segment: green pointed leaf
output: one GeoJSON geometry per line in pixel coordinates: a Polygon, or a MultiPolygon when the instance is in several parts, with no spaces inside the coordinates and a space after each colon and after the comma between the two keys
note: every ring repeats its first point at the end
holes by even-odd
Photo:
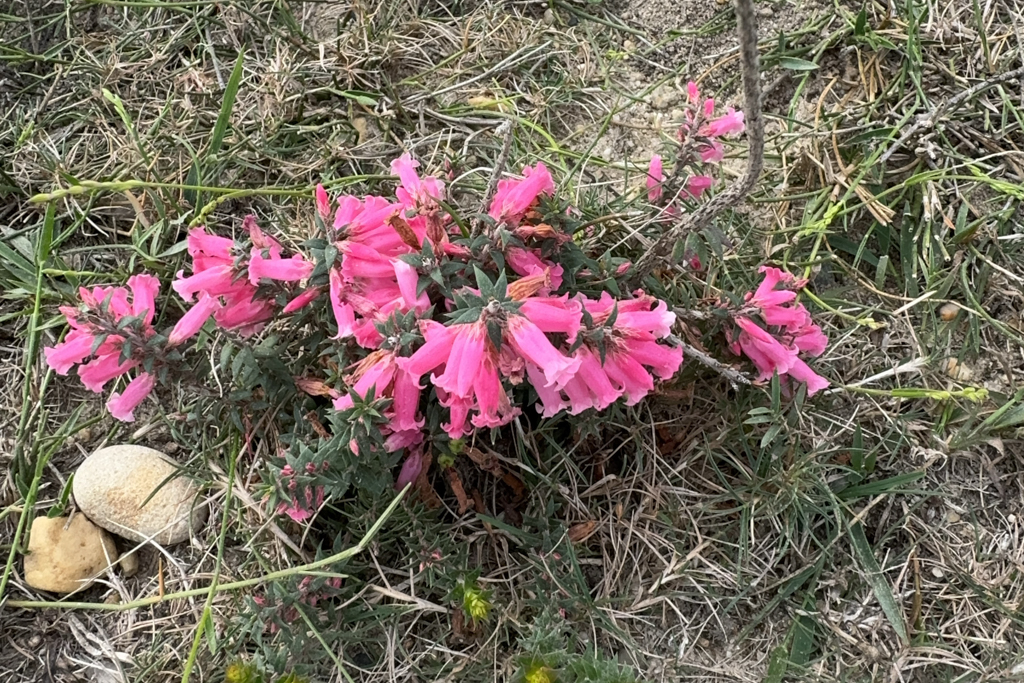
{"type": "Polygon", "coordinates": [[[780,57],[779,65],[783,68],[802,72],[815,70],[819,68],[818,64],[803,59],[791,57],[780,57]]]}
{"type": "Polygon", "coordinates": [[[850,525],[848,532],[853,552],[863,575],[871,587],[882,609],[903,645],[909,645],[909,638],[903,613],[894,596],[889,582],[883,573],[875,557],[874,552],[865,535],[863,527],[860,521],[850,525]]]}

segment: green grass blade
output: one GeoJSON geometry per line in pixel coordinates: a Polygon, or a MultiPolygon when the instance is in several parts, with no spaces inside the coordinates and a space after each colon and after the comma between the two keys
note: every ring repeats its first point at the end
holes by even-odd
{"type": "Polygon", "coordinates": [[[41,268],[49,258],[53,237],[55,211],[55,207],[54,203],[47,204],[45,216],[37,247],[37,263],[41,268]]]}
{"type": "Polygon", "coordinates": [[[874,552],[865,535],[862,524],[858,522],[849,527],[849,535],[854,554],[866,579],[871,586],[885,614],[904,646],[910,643],[904,617],[888,582],[885,578],[875,557],[874,552]]]}
{"type": "MultiPolygon", "coordinates": [[[[230,122],[230,118],[239,88],[243,72],[245,54],[244,50],[239,52],[232,72],[225,89],[220,111],[211,134],[209,147],[204,158],[195,160],[187,178],[186,185],[197,185],[206,179],[204,173],[206,162],[219,153],[230,122]]],[[[198,191],[190,190],[185,192],[186,200],[191,202],[194,207],[202,206],[202,195],[198,191]]]]}
{"type": "Polygon", "coordinates": [[[782,683],[784,677],[788,667],[788,657],[785,646],[780,645],[772,651],[766,673],[763,679],[763,683],[782,683]]]}
{"type": "Polygon", "coordinates": [[[221,149],[238,91],[243,71],[245,53],[244,50],[239,53],[224,93],[224,97],[220,111],[211,136],[210,148],[207,153],[208,156],[216,155],[221,149]]]}

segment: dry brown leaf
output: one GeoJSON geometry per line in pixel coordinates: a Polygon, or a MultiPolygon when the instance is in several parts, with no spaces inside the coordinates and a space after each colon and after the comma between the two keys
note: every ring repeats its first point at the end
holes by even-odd
{"type": "Polygon", "coordinates": [[[469,509],[472,503],[465,491],[460,475],[452,466],[446,469],[449,484],[458,502],[458,514],[462,515],[469,509]]]}
{"type": "Polygon", "coordinates": [[[415,250],[419,251],[422,247],[415,233],[407,221],[397,214],[392,214],[388,219],[388,223],[398,234],[404,243],[415,250]]]}
{"type": "Polygon", "coordinates": [[[332,390],[321,380],[315,378],[301,377],[296,377],[294,380],[297,388],[301,391],[311,396],[315,396],[328,397],[332,396],[332,390]]]}
{"type": "Polygon", "coordinates": [[[465,454],[480,468],[498,478],[502,478],[505,472],[499,459],[493,455],[485,453],[477,448],[467,446],[464,450],[465,454]]]}
{"type": "Polygon", "coordinates": [[[442,502],[431,485],[428,478],[428,474],[432,460],[432,454],[428,449],[422,457],[423,462],[421,471],[414,484],[412,494],[422,502],[430,510],[435,510],[442,507],[442,502]]]}
{"type": "Polygon", "coordinates": [[[589,537],[596,529],[597,523],[594,519],[572,525],[568,531],[568,537],[572,543],[578,543],[589,537]]]}

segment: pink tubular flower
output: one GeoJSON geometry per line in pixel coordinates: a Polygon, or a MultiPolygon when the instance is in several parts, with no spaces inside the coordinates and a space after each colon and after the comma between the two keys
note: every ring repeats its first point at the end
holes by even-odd
{"type": "Polygon", "coordinates": [[[107,408],[113,417],[121,421],[130,422],[134,421],[133,411],[149,394],[155,386],[155,378],[147,373],[141,373],[128,384],[123,394],[113,393],[107,403],[107,408]]]}
{"type": "Polygon", "coordinates": [[[509,316],[507,323],[509,340],[517,354],[540,369],[545,379],[545,386],[560,389],[569,381],[579,368],[580,363],[579,359],[566,357],[555,348],[538,326],[524,316],[509,316]]]}
{"type": "Polygon", "coordinates": [[[232,239],[206,233],[205,228],[201,226],[189,231],[187,242],[188,252],[193,258],[202,257],[217,259],[230,263],[232,259],[232,250],[235,244],[232,239]]]}
{"type": "Polygon", "coordinates": [[[523,300],[520,305],[519,313],[537,326],[542,332],[566,334],[569,344],[574,342],[581,325],[583,308],[577,300],[571,300],[565,295],[559,298],[545,297],[530,297],[523,300]]]}
{"type": "Polygon", "coordinates": [[[400,185],[395,191],[400,203],[407,208],[419,210],[421,208],[436,208],[436,200],[442,198],[444,191],[444,184],[435,178],[431,177],[420,179],[415,169],[419,166],[419,162],[414,160],[407,152],[391,162],[391,171],[400,178],[400,185]]]}
{"type": "Polygon", "coordinates": [[[413,449],[406,457],[402,465],[399,475],[396,480],[395,485],[395,489],[400,491],[417,480],[423,469],[423,453],[422,449],[413,449]]]}
{"type": "Polygon", "coordinates": [[[480,372],[485,351],[490,351],[490,342],[487,338],[486,324],[478,322],[457,326],[443,374],[430,376],[433,385],[459,397],[467,398],[473,394],[476,376],[480,372]]]}
{"type": "Polygon", "coordinates": [[[713,185],[713,178],[705,175],[695,175],[687,179],[685,189],[687,193],[693,198],[698,198],[713,185]]]}
{"type": "Polygon", "coordinates": [[[601,344],[602,348],[585,337],[585,341],[572,355],[579,363],[579,368],[568,382],[558,390],[542,385],[543,373],[531,363],[527,363],[527,373],[540,398],[540,409],[544,416],[551,416],[566,408],[575,415],[589,408],[603,410],[620,397],[626,397],[626,405],[634,405],[654,389],[654,376],[666,380],[674,376],[682,362],[682,349],[659,345],[656,340],[669,335],[676,315],[667,309],[667,304],[639,291],[634,299],[617,301],[605,292],[598,300],[582,299],[583,306],[589,315],[595,329],[604,327],[601,344]],[[608,327],[614,311],[615,321],[608,327]]]}
{"type": "Polygon", "coordinates": [[[656,154],[652,156],[647,174],[646,184],[648,192],[648,202],[655,203],[661,199],[663,192],[662,184],[666,180],[663,171],[663,164],[661,156],[656,154]]]}
{"type": "MultiPolygon", "coordinates": [[[[604,369],[607,376],[611,383],[620,389],[625,398],[627,406],[634,405],[644,398],[654,387],[653,377],[646,370],[640,362],[634,358],[628,350],[616,349],[606,354],[604,369]]],[[[675,352],[679,355],[675,368],[681,361],[681,349],[666,349],[666,353],[675,352]]],[[[670,357],[665,364],[672,362],[670,357]]]]}
{"type": "MultiPolygon", "coordinates": [[[[129,277],[128,287],[108,287],[80,288],[81,307],[60,307],[72,329],[63,342],[51,348],[44,348],[45,361],[59,374],[65,375],[77,364],[79,378],[88,389],[96,393],[102,392],[107,383],[139,365],[138,353],[143,353],[144,342],[155,334],[152,324],[155,311],[155,299],[159,289],[159,281],[153,276],[142,274],[129,277]],[[126,343],[134,355],[122,361],[126,343]],[[130,315],[138,321],[128,326],[122,321],[130,315]]],[[[123,394],[113,394],[107,405],[113,416],[119,420],[132,421],[132,409],[152,390],[155,379],[147,373],[143,373],[130,383],[123,394]]]]}
{"type": "Polygon", "coordinates": [[[717,137],[729,135],[736,135],[743,132],[745,127],[744,122],[744,114],[728,106],[727,114],[709,122],[704,130],[705,135],[712,137],[717,137]]]}
{"type": "Polygon", "coordinates": [[[828,381],[813,372],[798,355],[802,353],[812,357],[818,356],[824,352],[828,340],[804,306],[796,301],[797,292],[807,281],[798,280],[792,275],[776,268],[765,266],[759,270],[766,277],[754,292],[746,294],[744,307],[733,314],[733,320],[740,332],[731,345],[733,353],[746,355],[759,371],[759,381],[765,381],[777,373],[784,379],[787,375],[797,381],[806,383],[808,397],[829,386],[828,381]],[[766,329],[752,320],[750,316],[759,316],[764,322],[766,329]]]}
{"type": "MultiPolygon", "coordinates": [[[[352,371],[345,379],[351,391],[366,399],[372,387],[375,399],[391,398],[392,402],[384,414],[389,420],[385,429],[393,434],[402,433],[400,437],[386,441],[386,449],[392,451],[423,440],[419,430],[423,427],[424,419],[417,419],[420,394],[419,382],[398,365],[400,360],[393,350],[376,350],[352,366],[352,371]]],[[[344,410],[353,406],[353,400],[347,391],[334,399],[333,404],[336,410],[344,410]]]]}
{"type": "MultiPolygon", "coordinates": [[[[374,398],[381,398],[390,387],[398,366],[393,352],[382,350],[376,350],[352,366],[353,372],[345,378],[351,390],[361,397],[367,397],[370,389],[374,388],[374,398]]],[[[352,407],[353,401],[349,393],[344,393],[334,400],[334,407],[338,410],[342,410],[352,407]]]]}
{"type": "Polygon", "coordinates": [[[514,272],[521,276],[529,276],[549,272],[551,284],[549,290],[540,290],[544,292],[558,289],[562,286],[563,267],[543,259],[537,254],[536,250],[526,249],[519,247],[510,247],[505,254],[508,265],[514,272]]]}
{"type": "Polygon", "coordinates": [[[91,350],[95,339],[94,335],[82,329],[73,329],[65,338],[63,342],[54,347],[44,347],[44,354],[48,365],[59,375],[66,375],[73,366],[80,363],[91,354],[91,350]]]}
{"type": "MultiPolygon", "coordinates": [[[[702,99],[696,84],[691,82],[687,87],[690,106],[686,113],[686,118],[678,133],[679,140],[685,144],[693,145],[704,163],[719,163],[724,157],[724,147],[718,138],[740,134],[744,129],[744,114],[727,107],[727,114],[717,118],[712,118],[715,108],[714,98],[702,99]]],[[[691,196],[698,196],[706,188],[702,182],[689,189],[691,196]]]]}
{"type": "Polygon", "coordinates": [[[131,313],[135,316],[141,316],[145,326],[151,325],[155,314],[155,298],[159,290],[159,279],[147,274],[138,274],[129,278],[128,285],[132,293],[132,304],[131,313]]]}
{"type": "MultiPolygon", "coordinates": [[[[223,300],[223,306],[215,311],[214,318],[219,327],[237,331],[246,337],[257,332],[272,318],[277,309],[273,301],[266,299],[256,299],[257,289],[246,277],[249,273],[248,264],[242,261],[236,265],[234,254],[235,244],[233,240],[206,233],[205,229],[201,227],[188,232],[188,250],[193,260],[193,274],[186,278],[181,270],[171,287],[186,301],[192,301],[197,294],[223,300]]],[[[260,230],[252,216],[247,216],[242,227],[248,232],[255,248],[267,250],[272,260],[280,258],[280,244],[260,230]]]]}
{"type": "Polygon", "coordinates": [[[196,334],[214,313],[222,307],[216,298],[203,294],[199,300],[179,321],[172,330],[168,338],[168,346],[173,347],[179,345],[196,334]]]}
{"type": "Polygon", "coordinates": [[[497,221],[517,226],[541,194],[554,195],[554,182],[549,172],[543,163],[539,163],[534,167],[523,167],[523,179],[505,179],[500,181],[489,210],[489,215],[497,221]]]}
{"type": "Polygon", "coordinates": [[[426,341],[411,357],[399,360],[399,366],[415,380],[443,365],[444,370],[440,375],[432,374],[431,381],[437,389],[440,404],[450,410],[450,422],[442,426],[452,439],[461,438],[470,432],[470,424],[477,427],[498,427],[511,421],[518,413],[511,405],[499,378],[497,353],[487,335],[485,323],[479,321],[447,327],[432,321],[421,321],[421,328],[426,341]]]}
{"type": "Polygon", "coordinates": [[[261,249],[254,247],[251,252],[248,268],[248,276],[250,284],[257,285],[262,278],[279,281],[300,281],[309,277],[314,267],[312,263],[308,262],[301,256],[297,254],[291,258],[263,258],[261,249]]]}
{"type": "MultiPolygon", "coordinates": [[[[575,415],[591,407],[604,410],[622,395],[622,388],[613,385],[601,363],[599,356],[585,345],[578,349],[576,356],[582,362],[576,376],[563,388],[569,401],[562,401],[560,396],[550,407],[545,401],[545,416],[550,416],[564,407],[569,408],[570,414],[575,415]]],[[[542,403],[546,396],[541,394],[542,403]]]]}
{"type": "Polygon", "coordinates": [[[109,338],[99,348],[94,359],[78,368],[79,378],[87,389],[95,393],[102,392],[106,383],[124,374],[137,365],[136,361],[129,359],[122,363],[120,360],[123,338],[109,338]]]}
{"type": "Polygon", "coordinates": [[[355,197],[344,196],[339,199],[334,224],[340,239],[334,243],[339,251],[339,260],[329,272],[329,290],[331,305],[338,328],[338,339],[353,337],[363,348],[376,348],[382,340],[374,324],[386,321],[393,313],[422,312],[431,306],[426,293],[417,294],[420,273],[397,257],[419,252],[431,221],[441,220],[436,200],[443,195],[443,185],[433,178],[420,179],[415,172],[416,163],[407,154],[392,163],[392,169],[400,178],[403,184],[398,188],[399,204],[391,204],[379,197],[367,197],[362,201],[355,197]],[[404,210],[418,212],[407,220],[402,214],[404,210]]]}
{"type": "Polygon", "coordinates": [[[796,353],[748,318],[735,316],[734,321],[741,331],[736,343],[744,355],[751,359],[760,372],[759,380],[763,381],[771,378],[776,371],[781,375],[788,372],[796,358],[796,353]]]}

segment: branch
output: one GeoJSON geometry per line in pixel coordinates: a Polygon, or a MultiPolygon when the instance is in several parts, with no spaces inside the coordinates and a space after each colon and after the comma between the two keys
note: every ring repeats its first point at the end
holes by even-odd
{"type": "Polygon", "coordinates": [[[661,235],[654,244],[636,263],[631,280],[638,285],[657,263],[669,255],[679,238],[704,227],[719,213],[738,204],[752,189],[758,178],[763,165],[764,143],[764,125],[761,107],[761,92],[758,62],[757,35],[753,0],[736,0],[736,13],[740,47],[740,61],[745,102],[745,116],[749,146],[747,166],[742,177],[723,192],[680,220],[678,224],[661,235]]]}
{"type": "Polygon", "coordinates": [[[1014,70],[981,82],[964,91],[945,102],[940,104],[927,114],[919,116],[914,124],[909,127],[878,159],[878,164],[885,164],[894,153],[902,147],[915,135],[923,129],[932,127],[948,110],[956,108],[982,91],[988,88],[1005,82],[1024,77],[1024,65],[1014,70]]]}
{"type": "Polygon", "coordinates": [[[752,385],[751,380],[738,371],[724,364],[705,353],[701,351],[674,335],[670,335],[666,338],[669,343],[674,345],[683,349],[684,353],[684,357],[689,356],[701,364],[713,370],[728,379],[735,384],[752,385]]]}
{"type": "MultiPolygon", "coordinates": [[[[479,212],[479,214],[486,214],[495,195],[500,178],[508,161],[514,136],[513,132],[514,128],[512,119],[508,119],[498,126],[495,132],[500,135],[504,135],[503,146],[493,167],[491,176],[488,183],[479,212]]],[[[472,225],[471,235],[476,236],[481,232],[484,222],[481,218],[477,218],[472,225]]]]}

